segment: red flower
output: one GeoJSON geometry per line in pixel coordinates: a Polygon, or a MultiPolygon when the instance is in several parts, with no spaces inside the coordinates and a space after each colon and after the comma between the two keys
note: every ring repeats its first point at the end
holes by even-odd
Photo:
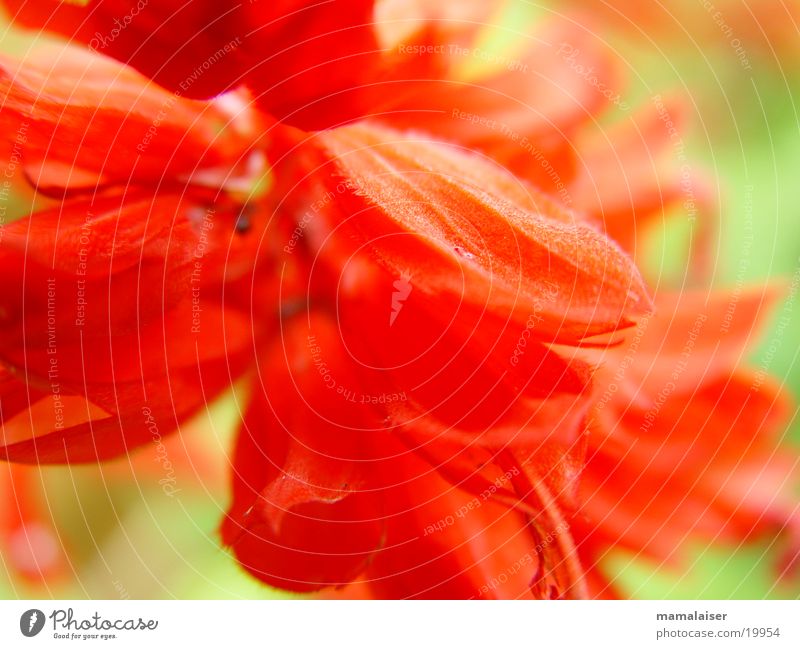
{"type": "Polygon", "coordinates": [[[14,145],[24,149],[20,171],[45,195],[61,197],[61,201],[5,226],[2,231],[2,266],[8,277],[0,289],[2,308],[1,357],[17,378],[2,385],[5,399],[29,398],[32,416],[4,414],[5,453],[15,460],[49,462],[90,460],[113,456],[151,439],[152,418],[169,431],[230,382],[226,371],[241,372],[251,328],[246,314],[213,300],[225,273],[237,274],[236,264],[215,268],[224,263],[217,251],[226,237],[217,236],[211,226],[233,228],[239,213],[234,201],[213,201],[219,190],[208,186],[211,181],[235,185],[237,174],[259,159],[248,154],[252,133],[227,129],[225,139],[215,136],[230,121],[229,100],[202,104],[180,99],[150,84],[126,68],[71,48],[44,50],[31,55],[19,69],[9,60],[0,80],[6,97],[0,118],[14,145]],[[185,290],[198,267],[208,280],[203,295],[185,290]],[[192,317],[208,302],[214,306],[203,313],[205,326],[192,333],[192,317]],[[79,83],[87,88],[79,97],[74,92],[79,83]]]}
{"type": "Polygon", "coordinates": [[[789,562],[797,551],[797,502],[792,492],[796,477],[796,460],[781,449],[782,433],[793,408],[777,383],[764,372],[747,368],[742,361],[744,345],[756,338],[759,318],[775,301],[775,292],[751,291],[742,295],[688,293],[662,296],[656,303],[656,316],[643,322],[625,345],[609,351],[596,385],[601,393],[589,422],[588,446],[573,530],[585,565],[594,565],[609,547],[624,548],[673,565],[686,557],[688,541],[752,540],[787,529],[794,543],[783,550],[789,562]]]}
{"type": "MultiPolygon", "coordinates": [[[[345,596],[423,597],[585,597],[611,594],[596,562],[613,546],[666,557],[687,536],[742,538],[796,524],[791,500],[781,495],[794,466],[773,444],[786,416],[785,399],[765,379],[754,392],[738,359],[758,304],[737,311],[721,350],[711,328],[696,333],[688,360],[683,361],[685,324],[703,314],[699,299],[656,296],[657,315],[632,257],[640,228],[681,195],[661,155],[671,146],[658,114],[622,124],[608,145],[589,125],[612,98],[575,70],[575,51],[588,58],[607,89],[619,83],[614,62],[579,32],[549,28],[541,46],[482,79],[466,77],[458,54],[439,49],[446,42],[477,48],[473,29],[454,30],[484,14],[411,16],[400,3],[388,3],[374,22],[371,3],[295,4],[145,6],[101,48],[185,97],[221,96],[202,102],[172,94],[125,66],[69,46],[3,65],[1,122],[11,147],[22,144],[25,179],[55,202],[1,229],[0,359],[14,376],[2,384],[3,458],[27,462],[91,461],[123,453],[179,425],[238,378],[246,376],[252,392],[235,451],[232,504],[222,527],[223,539],[250,573],[273,586],[303,592],[348,585],[345,596]],[[735,408],[750,392],[756,419],[745,422],[735,408]],[[764,479],[758,494],[743,487],[757,469],[764,479]],[[184,89],[199,62],[212,64],[184,89]],[[701,453],[705,463],[686,462],[687,453],[701,453]]],[[[22,22],[44,25],[92,45],[106,21],[134,5],[99,1],[83,6],[13,4],[22,22]]]]}

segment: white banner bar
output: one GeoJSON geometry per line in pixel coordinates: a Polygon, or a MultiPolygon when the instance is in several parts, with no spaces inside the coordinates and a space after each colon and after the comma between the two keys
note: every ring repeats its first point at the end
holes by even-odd
{"type": "Polygon", "coordinates": [[[282,649],[310,648],[317,649],[415,649],[425,647],[476,649],[577,646],[638,648],[645,647],[800,647],[800,604],[796,601],[736,601],[528,602],[266,601],[8,601],[0,602],[0,647],[96,646],[146,648],[185,646],[217,647],[260,646],[282,649]]]}

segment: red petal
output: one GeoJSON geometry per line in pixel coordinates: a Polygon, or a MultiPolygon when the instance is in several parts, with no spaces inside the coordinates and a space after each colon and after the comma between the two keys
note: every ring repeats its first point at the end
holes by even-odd
{"type": "Polygon", "coordinates": [[[607,402],[611,395],[622,410],[632,407],[649,409],[665,385],[672,384],[675,390],[684,390],[690,393],[701,383],[729,376],[732,368],[743,364],[747,357],[745,350],[753,347],[763,332],[764,326],[780,295],[778,287],[748,288],[732,291],[718,291],[711,293],[689,290],[678,293],[657,293],[655,313],[640,322],[636,329],[628,332],[626,344],[600,352],[586,352],[582,354],[591,364],[599,367],[598,382],[599,390],[605,390],[609,384],[618,384],[619,393],[604,393],[599,400],[607,402]]]}
{"type": "MultiPolygon", "coordinates": [[[[419,72],[409,84],[409,91],[380,119],[393,126],[421,130],[443,140],[455,142],[481,152],[522,178],[569,204],[572,200],[568,186],[574,174],[573,139],[576,131],[609,103],[602,91],[621,92],[623,85],[613,60],[598,44],[596,37],[582,28],[567,28],[550,24],[543,27],[536,26],[536,39],[520,57],[509,55],[490,65],[490,73],[479,76],[450,72],[440,78],[420,79],[419,72]],[[580,72],[591,68],[591,80],[580,72]]],[[[496,54],[474,43],[460,49],[452,47],[452,38],[433,43],[444,50],[437,57],[457,68],[496,54]]]]}
{"type": "Polygon", "coordinates": [[[310,2],[306,0],[283,0],[279,2],[215,2],[208,0],[139,3],[122,0],[91,0],[84,6],[52,0],[34,3],[17,0],[4,0],[16,23],[54,31],[135,68],[178,96],[205,99],[244,84],[252,88],[261,107],[271,114],[305,128],[320,128],[365,114],[370,108],[362,102],[360,85],[376,76],[381,52],[374,31],[373,0],[350,0],[346,2],[310,2]]]}
{"type": "Polygon", "coordinates": [[[775,533],[791,522],[796,527],[795,500],[791,493],[795,469],[795,459],[779,450],[779,439],[791,408],[770,382],[756,392],[753,374],[738,374],[727,380],[710,381],[692,393],[681,391],[669,395],[657,413],[655,424],[649,424],[652,413],[633,412],[622,415],[622,422],[610,440],[601,435],[593,436],[581,488],[582,513],[591,546],[621,546],[668,560],[680,557],[687,541],[692,538],[742,540],[767,532],[775,533]]]}
{"type": "MultiPolygon", "coordinates": [[[[31,405],[30,413],[24,412],[5,422],[0,457],[19,462],[60,463],[92,462],[117,456],[148,443],[156,443],[217,396],[243,371],[250,360],[248,344],[253,333],[249,320],[235,311],[224,310],[210,302],[200,302],[200,324],[196,326],[194,306],[190,300],[141,330],[108,338],[87,336],[81,341],[60,340],[57,353],[49,356],[58,362],[49,366],[56,374],[46,374],[38,381],[46,395],[31,405]]],[[[31,360],[23,369],[30,380],[43,368],[34,367],[31,360]]]]}
{"type": "Polygon", "coordinates": [[[165,175],[190,174],[198,168],[233,163],[247,151],[250,142],[229,125],[232,116],[218,103],[192,102],[167,92],[125,66],[71,46],[50,45],[33,47],[22,61],[6,57],[0,58],[0,93],[4,97],[0,119],[9,146],[21,150],[17,153],[30,168],[33,182],[47,184],[49,177],[39,177],[41,164],[61,164],[65,185],[87,170],[104,179],[128,180],[145,177],[163,182],[165,175]],[[226,137],[217,138],[224,127],[226,137]]]}
{"type": "Polygon", "coordinates": [[[463,300],[507,317],[513,313],[527,319],[535,305],[542,319],[539,337],[568,342],[628,326],[650,308],[646,290],[632,262],[612,242],[582,223],[570,222],[570,214],[546,212],[554,208],[551,202],[543,201],[539,212],[528,208],[535,196],[525,204],[509,201],[507,188],[515,179],[487,162],[429,142],[380,128],[362,125],[325,132],[319,138],[335,158],[335,167],[357,195],[351,197],[347,220],[330,226],[355,237],[372,249],[377,260],[397,276],[410,270],[419,291],[445,299],[463,300]]]}
{"type": "MultiPolygon", "coordinates": [[[[381,281],[369,281],[367,274],[353,272],[351,286],[341,285],[337,298],[340,342],[357,363],[363,384],[372,386],[372,395],[386,395],[385,404],[395,425],[407,426],[423,437],[451,436],[461,440],[477,440],[488,447],[522,443],[560,435],[562,428],[569,429],[568,422],[585,412],[589,369],[579,361],[571,362],[537,341],[537,323],[508,322],[491,314],[433,296],[411,292],[405,300],[393,305],[396,283],[388,275],[381,281]]],[[[349,276],[349,267],[342,274],[349,276]]]]}
{"type": "Polygon", "coordinates": [[[242,371],[252,335],[260,334],[238,310],[221,307],[222,281],[218,253],[225,235],[225,214],[219,212],[216,231],[193,221],[177,197],[163,196],[151,202],[106,197],[90,202],[66,202],[61,212],[45,211],[6,226],[0,252],[0,265],[9,281],[0,289],[5,325],[0,333],[0,356],[43,395],[42,402],[58,400],[63,409],[59,418],[54,407],[44,407],[34,418],[17,422],[12,432],[7,426],[2,455],[20,461],[89,461],[119,454],[152,439],[153,433],[142,408],[148,408],[156,419],[159,434],[167,434],[207,400],[211,400],[242,371]]]}
{"type": "Polygon", "coordinates": [[[237,471],[234,502],[222,529],[223,541],[232,548],[243,567],[256,577],[275,587],[298,592],[305,592],[348,583],[363,570],[372,553],[381,543],[383,527],[375,495],[365,490],[353,479],[355,474],[351,464],[332,460],[288,440],[290,449],[277,457],[270,451],[276,444],[267,437],[284,435],[282,430],[272,424],[268,409],[255,404],[248,414],[245,428],[240,434],[235,457],[235,467],[247,463],[249,478],[237,471]],[[259,472],[252,471],[254,466],[261,467],[259,472]]]}
{"type": "Polygon", "coordinates": [[[142,3],[125,0],[92,0],[80,3],[45,0],[35,3],[24,0],[3,0],[16,24],[56,32],[135,68],[172,91],[182,91],[189,97],[205,98],[226,90],[238,80],[246,64],[234,41],[237,36],[243,36],[240,20],[242,12],[236,11],[239,4],[209,0],[194,0],[188,3],[166,1],[142,3]],[[221,61],[207,72],[200,67],[228,43],[233,43],[231,50],[217,57],[221,61]]]}
{"type": "MultiPolygon", "coordinates": [[[[246,569],[260,579],[277,587],[301,592],[348,583],[360,573],[383,538],[383,520],[373,477],[375,469],[370,459],[376,431],[360,431],[346,423],[368,422],[367,407],[353,407],[328,384],[313,380],[321,375],[308,358],[309,341],[299,319],[289,320],[283,349],[277,342],[263,356],[263,388],[259,385],[241,431],[234,460],[235,471],[233,504],[223,527],[223,537],[246,569]]],[[[336,380],[349,385],[346,365],[338,361],[339,352],[326,344],[331,339],[322,332],[328,325],[323,317],[314,315],[316,331],[336,380]]]]}
{"type": "MultiPolygon", "coordinates": [[[[496,599],[530,597],[529,583],[538,566],[534,541],[528,533],[523,515],[484,497],[455,488],[417,463],[409,461],[403,470],[406,479],[398,481],[398,487],[386,493],[387,532],[385,545],[376,554],[361,582],[368,587],[373,597],[383,598],[466,599],[496,599]]],[[[496,484],[501,488],[508,485],[508,477],[500,475],[496,484]]]]}
{"type": "Polygon", "coordinates": [[[374,0],[349,0],[345,2],[311,2],[307,0],[285,0],[276,7],[265,8],[263,3],[252,3],[249,10],[257,26],[245,46],[248,50],[250,67],[247,71],[247,84],[252,90],[260,107],[285,122],[310,130],[330,127],[372,113],[368,90],[380,70],[381,52],[375,33],[373,10],[374,0]]]}
{"type": "Polygon", "coordinates": [[[575,207],[592,214],[603,226],[608,235],[630,252],[642,246],[641,238],[647,226],[665,217],[668,210],[680,203],[682,214],[691,221],[708,218],[713,202],[708,190],[706,178],[693,170],[685,150],[685,108],[677,102],[659,98],[658,102],[610,127],[590,131],[575,143],[582,156],[575,180],[569,188],[575,207]]]}
{"type": "Polygon", "coordinates": [[[798,525],[789,490],[794,481],[794,461],[779,449],[779,438],[791,407],[766,374],[737,370],[760,330],[763,317],[775,300],[775,290],[753,290],[710,296],[691,292],[673,296],[658,295],[656,315],[631,334],[629,344],[605,353],[598,376],[598,403],[595,410],[587,465],[581,487],[587,547],[597,552],[598,545],[620,545],[664,559],[679,557],[685,542],[695,537],[737,540],[798,525]]]}

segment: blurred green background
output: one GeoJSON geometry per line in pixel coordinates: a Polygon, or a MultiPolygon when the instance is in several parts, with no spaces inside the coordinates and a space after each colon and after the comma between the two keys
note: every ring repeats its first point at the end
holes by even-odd
{"type": "MultiPolygon", "coordinates": [[[[672,18],[647,13],[646,4],[626,10],[623,2],[572,2],[533,3],[515,2],[501,21],[508,26],[526,24],[532,15],[551,20],[554,14],[574,15],[618,50],[628,70],[628,104],[647,103],[654,94],[680,93],[690,99],[692,130],[684,134],[693,168],[706,170],[720,197],[720,226],[714,235],[713,282],[720,287],[790,278],[800,271],[800,177],[800,121],[798,117],[800,36],[794,23],[775,11],[774,3],[718,0],[715,4],[734,35],[725,34],[703,2],[680,0],[670,3],[672,18]],[[746,50],[750,70],[743,68],[733,38],[746,50]]],[[[0,598],[263,598],[281,596],[248,578],[220,545],[216,528],[227,506],[229,457],[239,404],[232,392],[166,443],[177,492],[170,496],[162,487],[167,475],[153,448],[145,448],[131,457],[96,467],[21,468],[14,482],[38,494],[43,523],[28,540],[11,538],[0,560],[0,598]],[[30,538],[35,539],[37,563],[48,568],[45,581],[33,576],[30,538]]],[[[774,585],[774,549],[766,543],[741,549],[697,548],[694,562],[679,569],[662,569],[616,552],[605,566],[632,596],[648,598],[729,598],[798,597],[798,585],[774,585]]],[[[684,220],[676,219],[655,228],[642,256],[658,281],[680,285],[684,280],[687,233],[684,220]]],[[[790,317],[778,352],[767,368],[799,396],[800,307],[789,303],[779,315],[790,317]]],[[[0,496],[5,508],[15,508],[16,497],[4,466],[0,475],[0,496]]],[[[767,363],[764,350],[775,334],[774,326],[753,361],[767,363]]],[[[795,424],[787,436],[800,443],[800,426],[795,424]]],[[[796,17],[796,4],[786,3],[796,17]]]]}

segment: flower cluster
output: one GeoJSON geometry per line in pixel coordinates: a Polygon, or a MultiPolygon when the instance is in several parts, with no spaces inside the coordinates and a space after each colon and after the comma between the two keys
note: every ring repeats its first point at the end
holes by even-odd
{"type": "Polygon", "coordinates": [[[643,231],[686,195],[662,112],[679,121],[680,105],[621,110],[622,80],[616,60],[583,27],[544,24],[518,57],[489,51],[481,36],[495,3],[331,2],[173,2],[4,0],[17,24],[66,36],[0,61],[0,117],[8,158],[24,126],[20,179],[38,192],[37,209],[0,229],[0,393],[3,459],[31,463],[92,462],[124,454],[180,426],[238,380],[250,387],[232,460],[232,503],[222,525],[222,539],[246,570],[275,588],[352,597],[610,597],[617,591],[599,567],[608,549],[623,548],[664,561],[679,559],[688,540],[743,539],[797,528],[791,489],[795,462],[778,446],[790,407],[775,383],[742,365],[743,349],[773,292],[757,290],[743,294],[652,291],[634,260],[643,231]]]}

